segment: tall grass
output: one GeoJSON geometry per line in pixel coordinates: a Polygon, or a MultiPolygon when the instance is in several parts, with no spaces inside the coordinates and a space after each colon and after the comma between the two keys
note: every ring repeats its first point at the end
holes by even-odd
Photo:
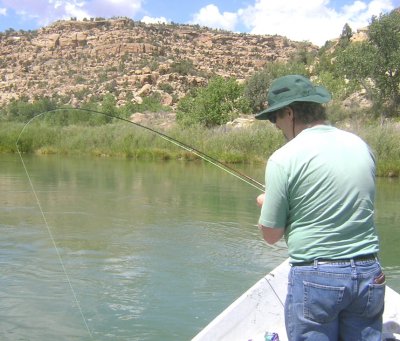
{"type": "Polygon", "coordinates": [[[378,175],[383,176],[396,177],[400,176],[400,126],[392,125],[385,125],[381,126],[368,126],[360,130],[359,135],[362,137],[368,142],[377,158],[377,171],[378,175]]]}
{"type": "MultiPolygon", "coordinates": [[[[19,140],[19,149],[24,153],[79,155],[89,155],[158,160],[180,159],[187,160],[193,160],[199,158],[191,153],[161,138],[156,134],[136,126],[121,122],[96,126],[81,126],[73,125],[64,127],[51,125],[38,121],[30,124],[24,129],[19,140]]],[[[222,128],[206,129],[199,127],[184,128],[175,127],[164,132],[170,136],[225,163],[263,163],[278,148],[285,143],[282,135],[277,129],[267,122],[258,122],[249,128],[235,129],[222,128]]],[[[370,145],[377,158],[377,176],[400,176],[400,129],[394,126],[358,126],[354,129],[350,127],[344,128],[358,134],[370,145]]],[[[17,139],[25,125],[15,122],[3,122],[0,126],[0,153],[15,153],[17,139]]]]}
{"type": "Polygon", "coordinates": [[[248,128],[238,129],[218,128],[210,129],[206,129],[199,127],[194,127],[182,129],[175,128],[170,132],[175,138],[224,162],[231,163],[243,163],[264,162],[267,157],[275,150],[284,143],[282,135],[269,123],[261,122],[248,128]]]}
{"type": "MultiPolygon", "coordinates": [[[[88,154],[137,158],[170,159],[177,159],[181,158],[189,160],[198,157],[153,133],[139,127],[122,122],[97,126],[52,126],[42,122],[33,122],[23,130],[18,143],[20,150],[24,153],[34,153],[45,154],[49,153],[66,154],[88,154]]],[[[261,123],[247,129],[205,129],[201,127],[181,128],[175,127],[163,133],[187,145],[226,162],[233,163],[237,162],[244,163],[263,161],[277,148],[283,143],[282,135],[269,124],[261,123]]],[[[0,126],[0,147],[2,152],[16,152],[16,142],[23,127],[22,123],[6,122],[0,126]]]]}

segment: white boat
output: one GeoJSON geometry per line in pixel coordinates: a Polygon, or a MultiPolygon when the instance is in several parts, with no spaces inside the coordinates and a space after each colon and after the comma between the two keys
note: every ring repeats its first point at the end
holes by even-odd
{"type": "MultiPolygon", "coordinates": [[[[225,310],[219,315],[197,335],[191,341],[264,341],[266,332],[273,333],[277,333],[280,341],[288,341],[284,323],[284,305],[286,294],[288,273],[290,268],[289,260],[286,260],[265,276],[235,301],[225,310]]],[[[383,324],[384,340],[391,341],[400,340],[400,295],[390,287],[386,286],[385,303],[385,308],[383,316],[383,324]]]]}

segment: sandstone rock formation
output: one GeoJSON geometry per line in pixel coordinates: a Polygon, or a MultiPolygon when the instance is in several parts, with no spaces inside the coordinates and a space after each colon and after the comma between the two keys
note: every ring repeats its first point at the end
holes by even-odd
{"type": "Polygon", "coordinates": [[[318,48],[310,44],[294,42],[279,36],[239,34],[225,31],[208,29],[197,26],[169,24],[146,24],[123,18],[106,20],[60,21],[33,32],[8,32],[0,33],[0,105],[6,105],[10,100],[25,98],[31,100],[36,98],[57,96],[63,98],[65,102],[79,104],[91,98],[100,100],[107,93],[114,93],[119,105],[129,101],[140,102],[142,97],[158,93],[165,105],[173,106],[191,87],[205,85],[211,75],[220,75],[226,77],[233,77],[242,81],[271,61],[285,61],[300,48],[314,51],[318,48]]]}

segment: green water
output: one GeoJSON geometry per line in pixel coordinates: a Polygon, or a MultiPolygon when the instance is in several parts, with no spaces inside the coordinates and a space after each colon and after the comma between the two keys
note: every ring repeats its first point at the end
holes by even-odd
{"type": "MultiPolygon", "coordinates": [[[[270,247],[263,243],[255,224],[259,215],[254,199],[259,193],[255,189],[212,166],[201,162],[188,163],[180,162],[153,163],[111,159],[77,159],[54,157],[24,157],[29,179],[18,156],[0,156],[0,340],[56,340],[189,340],[230,303],[265,274],[287,257],[285,244],[270,247]]],[[[382,262],[385,267],[389,285],[400,292],[399,230],[400,216],[398,205],[400,198],[400,180],[378,179],[377,221],[382,243],[382,262]]],[[[263,167],[241,169],[259,180],[263,180],[263,167]]]]}

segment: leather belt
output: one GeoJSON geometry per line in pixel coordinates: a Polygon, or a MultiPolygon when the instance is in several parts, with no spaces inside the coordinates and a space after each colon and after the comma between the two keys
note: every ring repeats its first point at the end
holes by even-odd
{"type": "Polygon", "coordinates": [[[346,264],[351,262],[352,261],[356,262],[358,261],[362,261],[377,260],[377,254],[373,253],[371,254],[362,255],[347,259],[322,259],[324,258],[314,260],[312,261],[307,261],[295,263],[291,263],[292,266],[311,266],[315,264],[315,263],[320,264],[346,264]]]}

